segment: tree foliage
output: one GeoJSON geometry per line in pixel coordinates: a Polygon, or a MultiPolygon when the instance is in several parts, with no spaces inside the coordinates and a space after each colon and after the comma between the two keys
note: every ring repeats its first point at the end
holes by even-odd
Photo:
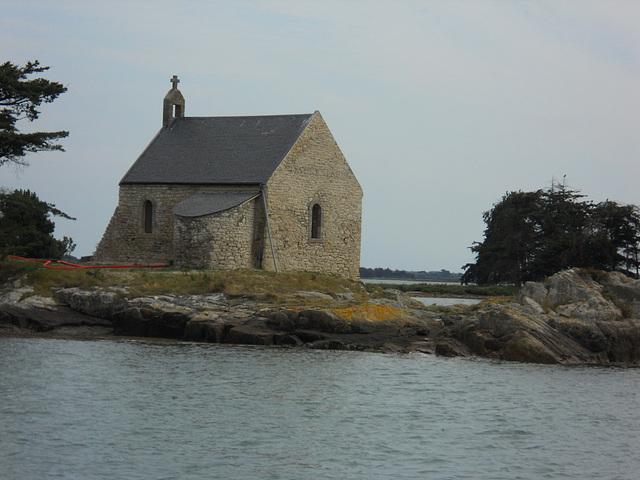
{"type": "Polygon", "coordinates": [[[71,252],[75,246],[71,238],[65,237],[59,241],[52,236],[55,226],[50,217],[57,216],[71,220],[75,220],[51,204],[41,201],[36,194],[27,190],[15,190],[11,192],[0,192],[0,258],[9,255],[37,258],[60,259],[67,253],[71,252]]]}
{"type": "Polygon", "coordinates": [[[40,66],[37,60],[20,67],[8,62],[3,63],[0,68],[0,165],[10,162],[20,165],[28,165],[24,158],[27,153],[42,151],[63,150],[62,146],[54,141],[68,136],[68,131],[20,133],[16,126],[18,121],[24,119],[34,122],[39,116],[40,112],[38,108],[44,103],[50,103],[67,90],[62,84],[41,78],[28,79],[28,76],[41,73],[50,68],[40,66]]]}
{"type": "Polygon", "coordinates": [[[523,281],[540,280],[561,270],[573,267],[584,267],[605,270],[619,270],[637,276],[639,267],[638,256],[640,240],[640,212],[635,205],[623,205],[610,201],[596,204],[583,200],[584,196],[561,185],[555,185],[549,190],[540,190],[533,192],[509,192],[489,211],[483,215],[486,226],[483,243],[475,242],[471,249],[476,255],[476,262],[464,267],[463,283],[522,285],[523,281]]]}
{"type": "Polygon", "coordinates": [[[367,278],[386,279],[420,281],[420,280],[429,281],[456,282],[460,280],[460,274],[447,271],[449,270],[442,269],[439,271],[416,271],[394,270],[378,267],[374,268],[360,267],[359,272],[361,278],[367,278]]]}

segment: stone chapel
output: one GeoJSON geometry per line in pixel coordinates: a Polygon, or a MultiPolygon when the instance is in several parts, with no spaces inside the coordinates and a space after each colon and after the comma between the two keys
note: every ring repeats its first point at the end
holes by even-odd
{"type": "Polygon", "coordinates": [[[358,279],[360,262],[362,189],[320,113],[258,116],[185,117],[185,100],[177,86],[179,79],[174,74],[172,87],[164,98],[162,128],[120,181],[118,205],[93,256],[94,261],[143,264],[167,264],[215,269],[263,269],[275,271],[311,271],[358,279]]]}

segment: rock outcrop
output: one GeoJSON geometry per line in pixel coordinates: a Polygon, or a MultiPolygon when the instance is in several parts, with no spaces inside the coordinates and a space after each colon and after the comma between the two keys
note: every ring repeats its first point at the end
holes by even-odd
{"type": "Polygon", "coordinates": [[[542,283],[526,283],[515,300],[507,302],[492,300],[473,306],[459,306],[437,310],[427,308],[396,291],[388,291],[385,298],[372,299],[368,304],[344,306],[349,299],[336,299],[333,307],[278,307],[248,296],[229,297],[222,294],[194,295],[167,295],[126,299],[126,289],[119,288],[82,290],[77,288],[56,289],[53,298],[30,296],[29,287],[14,285],[0,296],[0,332],[48,332],[53,335],[118,335],[167,338],[192,341],[238,344],[294,346],[311,348],[367,350],[390,352],[416,351],[446,356],[475,355],[502,360],[542,363],[640,365],[640,281],[632,280],[620,274],[573,269],[556,274],[542,283]]]}
{"type": "Polygon", "coordinates": [[[91,313],[87,314],[53,298],[37,296],[28,296],[34,291],[31,287],[15,284],[14,288],[0,295],[0,332],[9,333],[17,333],[23,331],[29,331],[39,333],[47,332],[66,337],[111,335],[113,329],[112,322],[105,317],[101,318],[91,313]]]}
{"type": "Polygon", "coordinates": [[[542,363],[603,363],[640,364],[640,281],[631,279],[619,273],[572,269],[555,274],[543,283],[528,282],[522,289],[514,302],[503,304],[486,304],[479,307],[477,311],[450,325],[452,334],[470,347],[474,354],[508,360],[542,363]]]}

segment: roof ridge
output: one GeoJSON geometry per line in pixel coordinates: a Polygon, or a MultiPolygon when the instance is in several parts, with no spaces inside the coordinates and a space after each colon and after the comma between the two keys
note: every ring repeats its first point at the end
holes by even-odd
{"type": "Polygon", "coordinates": [[[279,114],[270,114],[248,115],[221,115],[199,116],[189,116],[179,117],[174,120],[190,119],[199,118],[246,118],[269,117],[297,117],[308,116],[306,117],[314,116],[318,111],[310,113],[301,113],[279,114]]]}

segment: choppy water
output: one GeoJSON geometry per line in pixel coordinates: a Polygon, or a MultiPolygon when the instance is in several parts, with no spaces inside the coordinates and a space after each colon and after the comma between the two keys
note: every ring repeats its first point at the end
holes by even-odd
{"type": "Polygon", "coordinates": [[[444,479],[637,479],[640,475],[640,369],[595,368],[527,365],[415,355],[398,356],[364,353],[146,342],[88,342],[63,340],[0,338],[0,478],[5,479],[444,479]]]}

